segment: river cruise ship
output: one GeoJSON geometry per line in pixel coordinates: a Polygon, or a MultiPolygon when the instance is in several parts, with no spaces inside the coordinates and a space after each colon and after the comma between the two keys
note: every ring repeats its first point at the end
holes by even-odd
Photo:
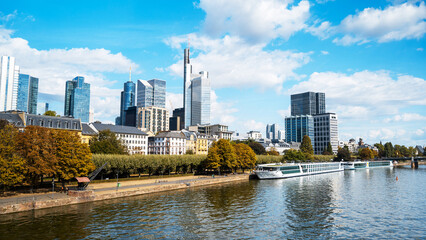
{"type": "Polygon", "coordinates": [[[276,179],[303,176],[317,174],[328,173],[332,172],[343,171],[344,169],[340,162],[328,162],[326,163],[299,163],[281,164],[283,163],[264,164],[258,165],[254,171],[254,174],[260,179],[276,179]]]}
{"type": "Polygon", "coordinates": [[[356,161],[354,162],[342,162],[342,164],[345,170],[366,169],[367,168],[388,167],[393,167],[393,165],[392,161],[356,161]]]}

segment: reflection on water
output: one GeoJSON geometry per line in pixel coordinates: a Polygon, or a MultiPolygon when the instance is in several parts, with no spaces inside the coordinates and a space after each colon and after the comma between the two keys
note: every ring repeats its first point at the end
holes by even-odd
{"type": "Polygon", "coordinates": [[[246,238],[281,239],[334,239],[365,238],[390,238],[394,239],[421,238],[426,235],[426,208],[424,202],[426,194],[426,168],[422,166],[417,170],[406,168],[385,168],[349,171],[329,174],[278,180],[252,181],[199,188],[91,203],[5,215],[0,215],[0,239],[112,239],[116,238],[149,239],[159,238],[172,239],[242,239],[246,238]]]}

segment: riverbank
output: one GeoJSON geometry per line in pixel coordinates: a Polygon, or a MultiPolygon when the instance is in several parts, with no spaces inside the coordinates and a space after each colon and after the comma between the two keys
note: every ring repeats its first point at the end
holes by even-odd
{"type": "Polygon", "coordinates": [[[41,194],[23,197],[13,197],[0,199],[0,214],[3,214],[41,209],[81,203],[119,198],[146,194],[197,187],[215,184],[227,183],[231,182],[249,180],[249,174],[239,174],[235,175],[209,177],[205,176],[192,176],[161,179],[139,180],[123,182],[118,188],[116,183],[103,183],[95,184],[85,191],[69,191],[68,194],[62,193],[57,193],[41,194]]]}

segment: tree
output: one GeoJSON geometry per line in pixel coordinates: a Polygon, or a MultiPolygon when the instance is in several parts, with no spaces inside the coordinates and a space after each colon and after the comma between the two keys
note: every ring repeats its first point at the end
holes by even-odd
{"type": "Polygon", "coordinates": [[[6,187],[15,185],[15,184],[23,182],[24,178],[24,161],[16,152],[16,138],[18,134],[18,130],[11,125],[5,125],[4,128],[0,129],[0,185],[3,185],[5,190],[6,187]]]}
{"type": "Polygon", "coordinates": [[[18,134],[16,147],[19,154],[25,161],[25,167],[26,171],[24,172],[27,181],[34,187],[38,180],[41,179],[45,176],[52,176],[56,173],[57,161],[55,154],[56,151],[52,134],[52,129],[35,126],[27,126],[24,132],[18,134]]]}
{"type": "Polygon", "coordinates": [[[279,152],[275,149],[277,148],[272,147],[269,151],[266,151],[267,156],[268,155],[279,156],[280,155],[279,152]]]}
{"type": "Polygon", "coordinates": [[[324,150],[323,155],[334,155],[331,144],[329,141],[327,148],[324,150]]]}
{"type": "Polygon", "coordinates": [[[298,150],[292,149],[288,149],[290,150],[285,151],[283,158],[284,161],[302,161],[307,160],[307,156],[302,152],[298,150]]]}
{"type": "Polygon", "coordinates": [[[359,150],[359,154],[361,159],[363,160],[372,159],[374,158],[374,155],[373,151],[368,148],[361,148],[363,149],[359,150]]]}
{"type": "Polygon", "coordinates": [[[244,173],[244,169],[253,169],[256,163],[256,155],[252,149],[246,144],[242,143],[239,143],[234,145],[237,163],[237,167],[240,167],[244,173]]]}
{"type": "Polygon", "coordinates": [[[409,148],[405,147],[407,146],[402,145],[400,149],[400,152],[402,156],[406,157],[410,157],[411,153],[410,154],[409,148]]]}
{"type": "Polygon", "coordinates": [[[217,147],[218,149],[218,153],[220,160],[220,169],[223,170],[234,170],[237,165],[237,161],[235,151],[233,147],[229,141],[224,139],[219,139],[218,141],[214,143],[217,147]]]}
{"type": "Polygon", "coordinates": [[[219,169],[220,167],[220,158],[218,152],[218,148],[215,146],[213,146],[209,148],[208,153],[206,160],[206,168],[209,169],[219,169]]]}
{"type": "Polygon", "coordinates": [[[378,150],[378,157],[380,157],[380,158],[385,156],[385,149],[381,142],[379,143],[374,144],[375,148],[376,146],[378,150]]]}
{"type": "Polygon", "coordinates": [[[128,154],[127,149],[122,143],[116,136],[114,133],[107,129],[108,130],[105,130],[99,131],[99,134],[91,139],[90,142],[90,149],[93,154],[128,154]]]}
{"type": "Polygon", "coordinates": [[[260,144],[260,143],[252,141],[248,143],[249,147],[254,151],[256,155],[262,155],[266,154],[265,148],[260,144]]]}
{"type": "Polygon", "coordinates": [[[300,147],[300,151],[303,153],[307,154],[312,155],[314,154],[313,149],[311,142],[311,140],[309,136],[305,135],[302,140],[301,146],[300,147]]]}
{"type": "Polygon", "coordinates": [[[347,147],[341,148],[339,146],[337,154],[334,160],[336,161],[340,161],[342,160],[347,161],[351,160],[351,155],[347,147]]]}
{"type": "Polygon", "coordinates": [[[386,144],[385,142],[384,149],[385,157],[392,157],[394,154],[394,149],[391,142],[387,142],[386,144]]]}
{"type": "Polygon", "coordinates": [[[57,116],[57,115],[56,111],[49,110],[47,111],[42,115],[49,116],[55,116],[53,117],[57,116]]]}
{"type": "Polygon", "coordinates": [[[53,135],[55,142],[55,154],[57,160],[56,175],[64,186],[66,180],[67,181],[76,177],[82,176],[86,176],[96,168],[91,160],[91,154],[89,146],[86,144],[82,143],[80,137],[75,133],[69,131],[59,130],[54,130],[53,135]]]}
{"type": "Polygon", "coordinates": [[[188,155],[193,155],[194,153],[195,152],[191,149],[187,150],[186,150],[185,154],[188,155]]]}
{"type": "Polygon", "coordinates": [[[0,120],[0,130],[4,128],[8,125],[9,125],[9,122],[7,120],[1,119],[0,120]]]}

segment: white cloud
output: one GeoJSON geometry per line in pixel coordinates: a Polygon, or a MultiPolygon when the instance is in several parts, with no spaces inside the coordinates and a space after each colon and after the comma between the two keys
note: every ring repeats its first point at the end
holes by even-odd
{"type": "Polygon", "coordinates": [[[370,138],[379,139],[383,141],[391,141],[396,138],[399,138],[404,137],[407,135],[407,131],[403,129],[398,129],[392,128],[394,129],[386,128],[379,128],[381,129],[370,130],[368,134],[368,135],[370,138]]]}
{"type": "Polygon", "coordinates": [[[17,10],[14,10],[12,13],[4,15],[1,11],[0,14],[0,22],[4,22],[2,23],[8,22],[14,19],[18,14],[17,10]]]}
{"type": "Polygon", "coordinates": [[[424,129],[417,129],[415,132],[415,133],[417,136],[421,136],[425,133],[424,129]]]}
{"type": "MultiPolygon", "coordinates": [[[[86,81],[91,84],[91,106],[95,113],[95,119],[102,120],[115,117],[119,112],[119,89],[110,89],[115,82],[107,79],[104,74],[107,73],[126,73],[131,65],[135,70],[139,66],[120,53],[115,54],[105,49],[93,49],[83,48],[61,49],[40,50],[30,47],[27,40],[20,38],[16,38],[12,37],[13,32],[4,28],[0,28],[0,55],[7,55],[16,57],[16,64],[20,66],[21,73],[26,73],[39,78],[39,92],[63,97],[65,89],[65,82],[78,75],[84,76],[86,81]]],[[[55,109],[59,114],[64,108],[55,109]]]]}
{"type": "Polygon", "coordinates": [[[426,87],[426,80],[406,75],[400,75],[395,78],[391,77],[390,73],[385,71],[379,71],[375,72],[367,71],[353,73],[352,75],[332,72],[313,73],[308,80],[295,85],[287,91],[291,94],[308,91],[312,91],[325,92],[327,101],[327,111],[335,111],[342,117],[357,119],[371,118],[374,116],[392,115],[397,114],[399,109],[413,105],[426,105],[426,99],[424,96],[424,90],[426,87]]]}
{"type": "MultiPolygon", "coordinates": [[[[256,87],[262,90],[269,88],[273,88],[279,91],[282,87],[283,82],[292,79],[298,79],[301,77],[294,72],[298,68],[310,61],[309,53],[300,53],[292,51],[283,51],[279,50],[267,51],[263,50],[265,44],[250,44],[238,37],[232,37],[228,35],[220,39],[213,39],[208,37],[191,34],[191,57],[194,51],[198,54],[190,59],[193,66],[193,72],[205,70],[210,73],[212,88],[233,87],[243,88],[248,87],[256,87]]],[[[187,36],[171,37],[166,42],[168,45],[179,50],[179,53],[183,53],[182,45],[186,44],[187,36]]],[[[182,59],[169,67],[170,71],[179,76],[183,76],[183,61],[182,59]]]]}
{"type": "Polygon", "coordinates": [[[336,27],[333,27],[329,21],[325,21],[321,22],[319,20],[315,20],[313,25],[307,27],[305,31],[308,32],[322,40],[329,38],[331,35],[335,34],[336,30],[336,27]]]}
{"type": "Polygon", "coordinates": [[[327,51],[322,51],[320,52],[324,55],[328,55],[330,53],[327,51]]]}
{"type": "Polygon", "coordinates": [[[219,102],[216,94],[215,91],[211,91],[211,122],[214,123],[218,123],[222,124],[229,125],[233,124],[237,119],[233,114],[239,111],[238,110],[238,109],[234,107],[234,103],[230,102],[219,102]]]}
{"type": "Polygon", "coordinates": [[[182,108],[183,106],[183,94],[181,93],[174,93],[166,92],[166,109],[168,109],[170,114],[170,116],[172,116],[173,110],[177,108],[182,108]]]}
{"type": "Polygon", "coordinates": [[[387,123],[392,122],[392,121],[396,122],[400,122],[419,121],[426,121],[426,116],[423,116],[417,113],[405,113],[403,114],[395,115],[395,116],[391,118],[387,118],[384,120],[386,124],[387,123]]]}
{"type": "Polygon", "coordinates": [[[417,48],[416,51],[419,51],[421,52],[425,49],[421,48],[417,48]]]}
{"type": "Polygon", "coordinates": [[[264,135],[266,127],[266,124],[264,123],[253,120],[247,120],[249,121],[244,121],[243,124],[244,129],[248,130],[245,132],[252,131],[260,131],[262,133],[262,137],[266,137],[264,135]]]}
{"type": "Polygon", "coordinates": [[[356,43],[361,44],[374,40],[380,42],[386,42],[405,39],[417,39],[422,37],[426,32],[426,7],[424,1],[417,5],[409,3],[393,6],[389,6],[383,10],[372,8],[366,8],[362,11],[354,15],[349,15],[342,21],[338,27],[338,31],[345,35],[341,38],[337,38],[332,41],[342,45],[348,45],[356,43]]]}
{"type": "Polygon", "coordinates": [[[198,6],[206,12],[206,17],[203,26],[205,32],[214,37],[220,37],[225,34],[229,34],[241,37],[251,42],[267,42],[278,37],[288,39],[294,33],[304,28],[306,22],[310,16],[309,10],[311,4],[307,1],[303,0],[294,5],[292,0],[278,1],[280,0],[265,0],[261,1],[255,0],[235,0],[231,1],[223,0],[201,0],[198,6]]]}

